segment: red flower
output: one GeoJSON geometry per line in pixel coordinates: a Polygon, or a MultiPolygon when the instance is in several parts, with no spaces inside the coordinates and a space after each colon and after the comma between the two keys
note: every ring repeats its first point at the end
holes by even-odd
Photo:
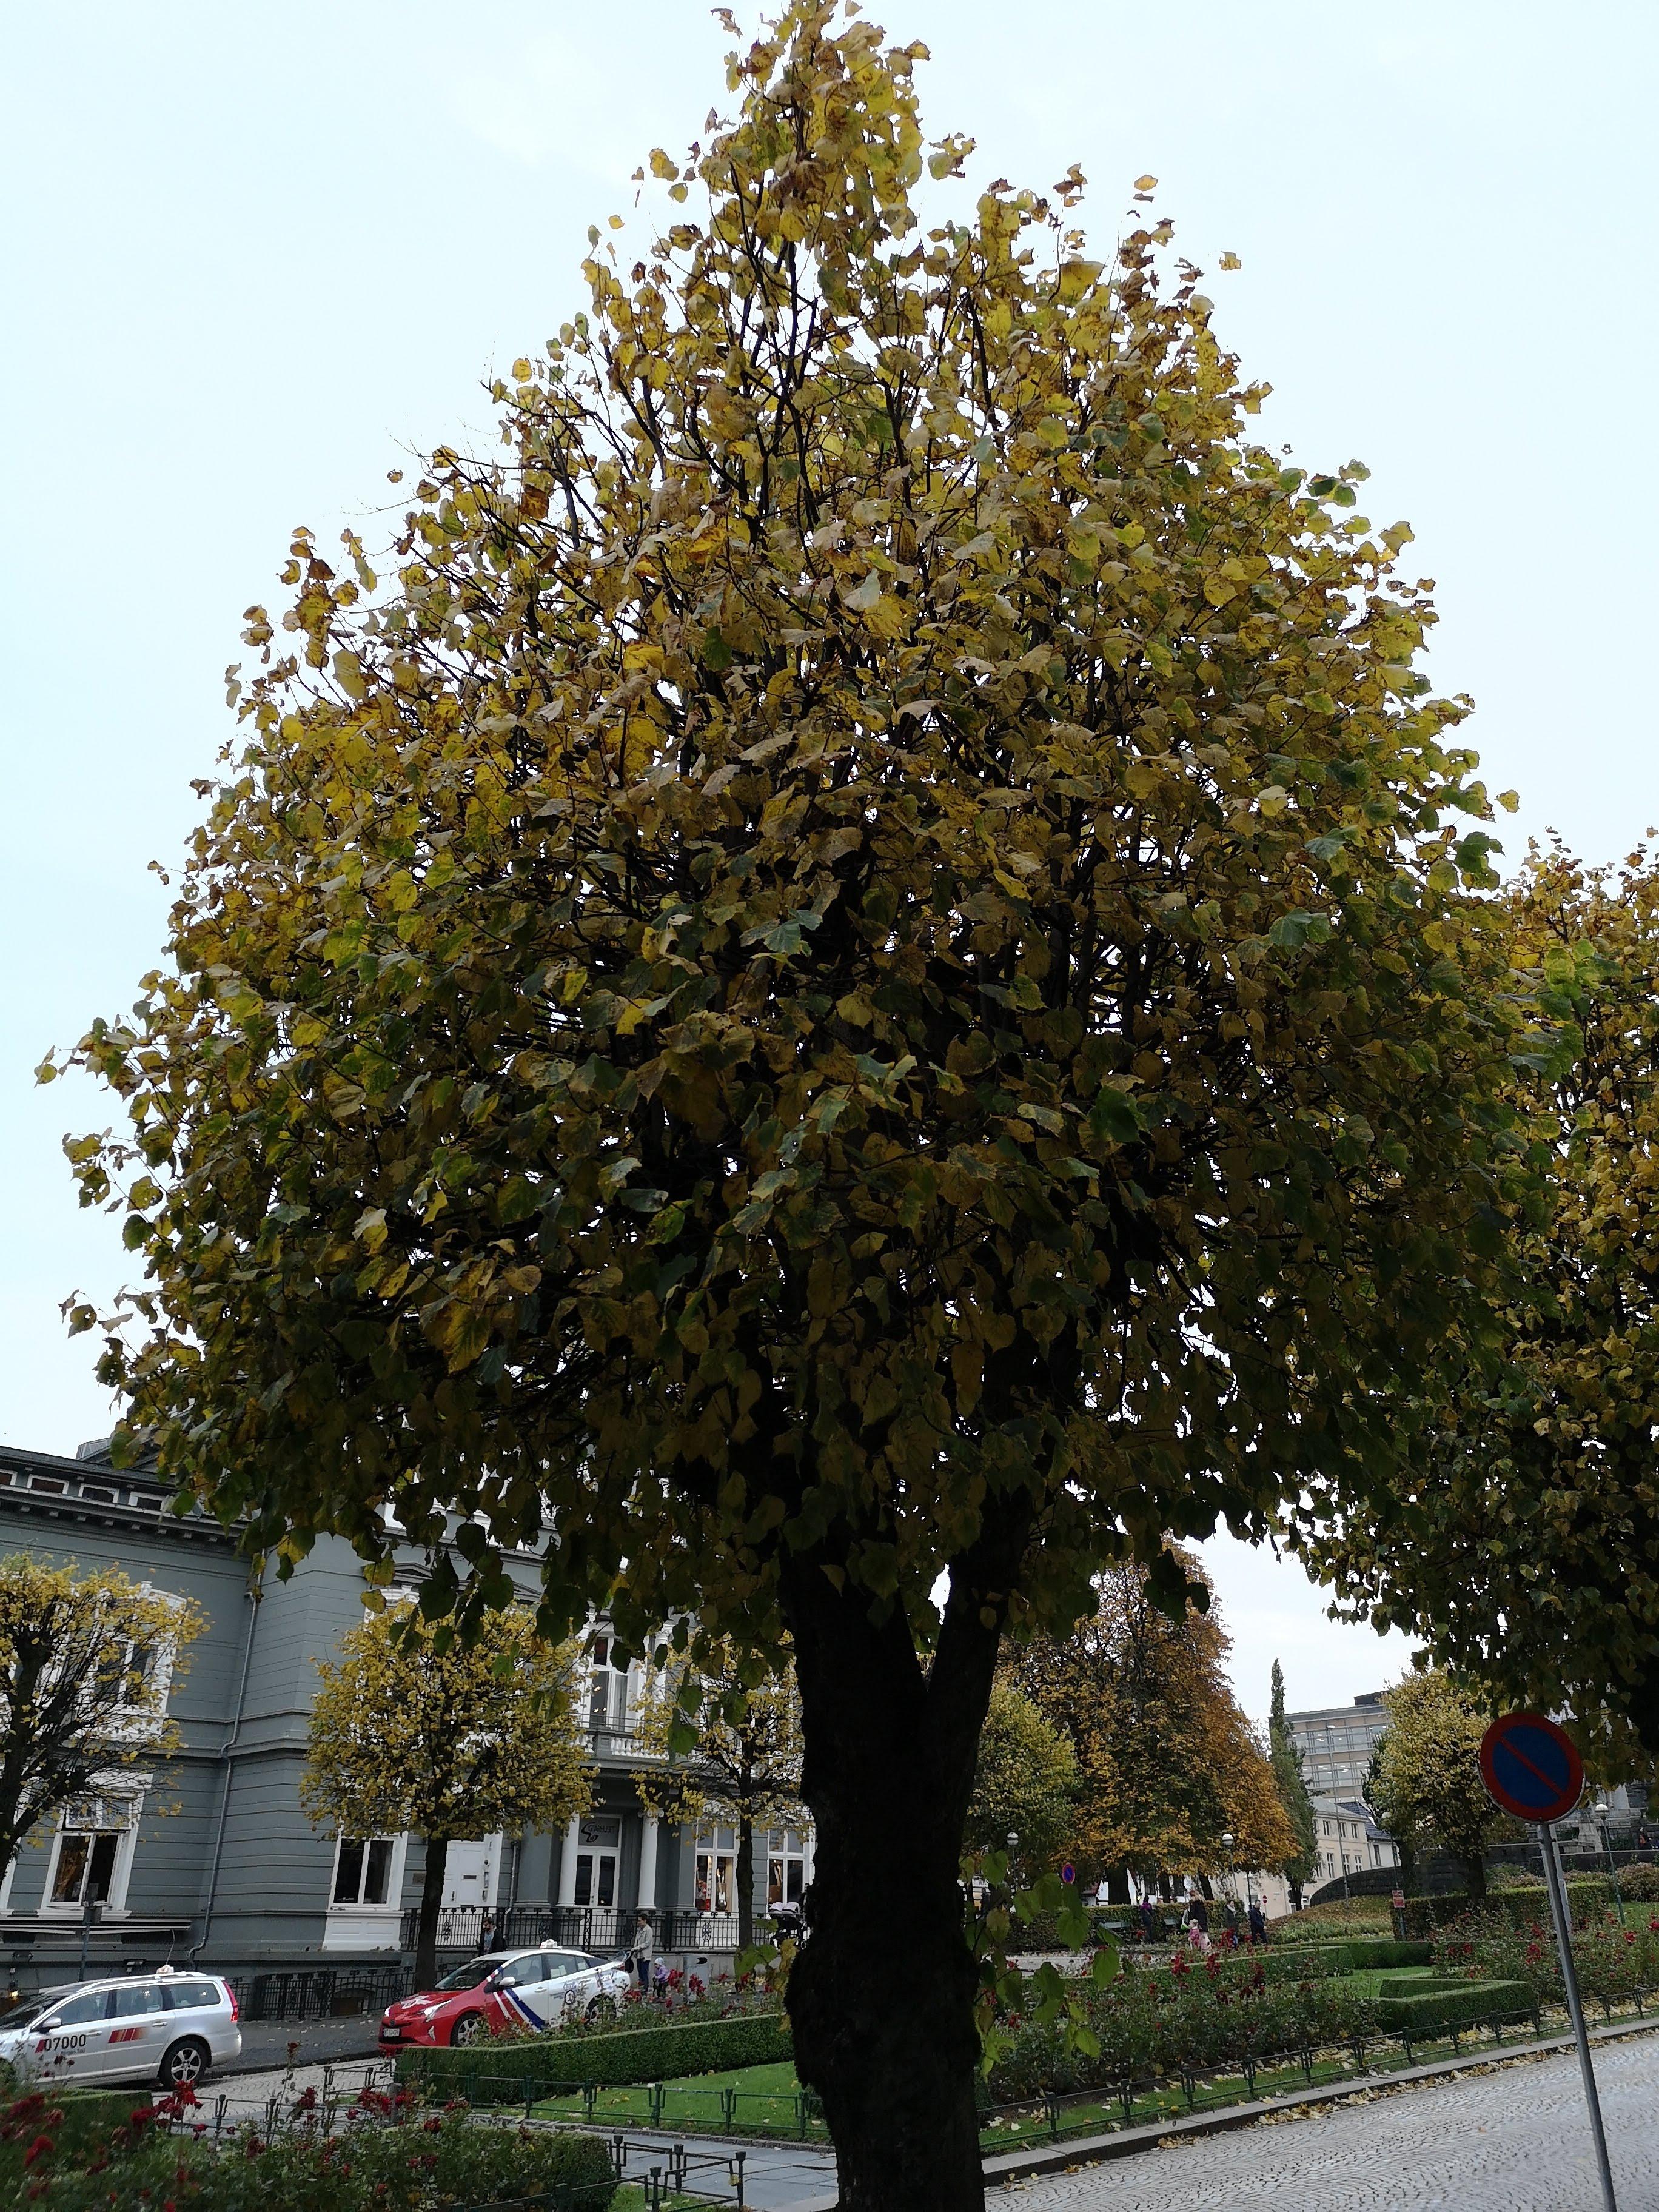
{"type": "Polygon", "coordinates": [[[35,2164],[37,2160],[52,2154],[54,2145],[52,2138],[43,2134],[37,2136],[25,2154],[24,2164],[26,2169],[35,2164]]]}

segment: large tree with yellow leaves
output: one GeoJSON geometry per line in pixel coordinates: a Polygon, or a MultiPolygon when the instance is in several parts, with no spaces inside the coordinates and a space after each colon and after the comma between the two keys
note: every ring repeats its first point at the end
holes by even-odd
{"type": "Polygon", "coordinates": [[[103,1361],[172,1472],[290,1549],[331,1528],[387,1574],[388,1515],[433,1549],[428,1611],[506,1603],[505,1547],[543,1545],[548,1627],[599,1601],[635,1643],[672,1616],[797,1661],[817,1872],[789,1995],[800,2073],[823,2097],[849,2209],[978,2205],[975,1992],[958,1872],[977,1740],[1006,1626],[1085,1613],[1102,1561],[1136,1551],[1168,1582],[1164,1533],[1252,1528],[1315,1473],[1386,1487],[1406,1443],[1376,1394],[1437,1343],[1450,1302],[1473,1303],[1500,1123],[1486,942],[1466,890],[1489,879],[1486,798],[1418,662],[1432,611],[1356,505],[1359,469],[1310,479],[1252,440],[1256,407],[1164,225],[1137,214],[1110,262],[1090,259],[1071,213],[1082,184],[962,194],[963,140],[924,141],[912,81],[921,50],[802,0],[728,68],[737,112],[683,160],[652,156],[669,204],[636,242],[593,231],[588,309],[498,387],[502,444],[494,459],[438,451],[418,485],[391,582],[337,574],[302,532],[281,620],[252,611],[241,743],[210,799],[157,972],[135,1018],[96,1027],[81,1052],[129,1101],[131,1136],[76,1146],[88,1202],[113,1198],[149,1274],[103,1361]]]}

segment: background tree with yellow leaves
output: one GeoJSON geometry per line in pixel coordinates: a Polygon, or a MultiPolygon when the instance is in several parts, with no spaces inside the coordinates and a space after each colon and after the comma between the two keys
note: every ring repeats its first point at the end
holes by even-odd
{"type": "MultiPolygon", "coordinates": [[[[71,1564],[58,1568],[17,1553],[0,1559],[0,1882],[30,1832],[107,1773],[168,1758],[179,1747],[179,1729],[166,1711],[167,1698],[188,1664],[188,1646],[200,1634],[204,1618],[193,1601],[137,1586],[116,1568],[82,1574],[71,1564]]],[[[150,1812],[167,1809],[158,1799],[150,1812]]]]}
{"type": "Polygon", "coordinates": [[[1476,1900],[1486,1896],[1486,1848],[1507,1823],[1486,1791],[1479,1768],[1479,1744],[1492,1716],[1487,1698],[1443,1668],[1408,1674],[1383,1694],[1389,1727],[1376,1748],[1368,1786],[1369,1799],[1386,1828],[1416,1852],[1435,1844],[1462,1861],[1468,1894],[1476,1900]]]}
{"type": "Polygon", "coordinates": [[[755,1838],[757,1831],[800,1825],[803,1743],[799,1698],[791,1667],[769,1670],[741,1655],[727,1642],[706,1649],[695,1666],[662,1653],[641,1693],[635,1729],[643,1747],[661,1764],[643,1767],[635,1778],[644,1802],[659,1814],[696,1827],[710,1823],[729,1823],[736,1831],[735,1875],[738,1950],[746,1953],[754,1944],[755,1838]]]}
{"type": "Polygon", "coordinates": [[[1090,1876],[1106,1875],[1115,1899],[1127,1899],[1127,1875],[1207,1876],[1230,1864],[1277,1869],[1292,1855],[1295,1842],[1271,1770],[1224,1674],[1228,1644],[1196,1555],[1177,1549],[1170,1555],[1189,1589],[1202,1595],[1204,1608],[1188,1601],[1175,1617],[1156,1601],[1148,1571],[1129,1563],[1099,1576],[1096,1611],[1063,1638],[1040,1638],[1018,1655],[1013,1678],[1067,1737],[1074,1750],[1079,1776],[1070,1846],[1090,1876]]]}
{"type": "Polygon", "coordinates": [[[1166,1575],[1164,1534],[1260,1531],[1316,1480],[1386,1492],[1410,1458],[1393,1387],[1486,1298],[1494,1193],[1520,1175],[1501,1091],[1513,1018],[1476,889],[1492,882],[1487,795],[1419,661],[1434,611],[1396,561],[1410,533],[1358,512],[1360,468],[1309,474],[1255,438],[1259,404],[1143,193],[1109,255],[1091,258],[1073,213],[1084,185],[963,191],[966,139],[924,137],[914,81],[923,52],[821,0],[798,0],[726,65],[733,110],[683,157],[651,156],[664,196],[630,237],[593,228],[585,310],[498,384],[500,447],[430,456],[383,582],[354,538],[343,575],[299,532],[281,615],[250,612],[254,670],[232,682],[244,736],[211,799],[138,1013],[93,1029],[80,1054],[126,1098],[131,1133],[73,1146],[86,1202],[116,1204],[149,1279],[108,1327],[102,1367],[175,1475],[276,1547],[334,1528],[386,1575],[393,1525],[432,1550],[427,1601],[471,1623],[513,1597],[507,1550],[538,1547],[550,1623],[605,1607],[634,1644],[672,1617],[797,1667],[817,1850],[811,1924],[788,1985],[798,2066],[823,2098],[851,2212],[953,2212],[981,2203],[975,1995],[958,1878],[977,1745],[1006,1629],[1056,1631],[1092,1607],[1091,1574],[1130,1553],[1166,1575]]]}
{"type": "Polygon", "coordinates": [[[584,1755],[574,1704],[577,1657],[574,1644],[550,1644],[538,1634],[528,1608],[492,1611],[465,1639],[448,1623],[427,1623],[413,1606],[387,1606],[342,1638],[338,1659],[317,1662],[321,1680],[311,1715],[301,1798],[312,1820],[362,1837],[418,1833],[427,1844],[415,1960],[416,1987],[430,1988],[435,1978],[437,1936],[449,1844],[454,1841],[562,1826],[591,1804],[591,1768],[584,1755]]]}
{"type": "Polygon", "coordinates": [[[1007,1854],[1015,1883],[1033,1881],[1054,1869],[1071,1837],[1081,1778],[1073,1746],[1066,1735],[1036,1703],[1004,1678],[994,1684],[980,1740],[963,1841],[967,1860],[989,1854],[1007,1854]],[[1009,1836],[1018,1838],[1011,1851],[1009,1836]]]}

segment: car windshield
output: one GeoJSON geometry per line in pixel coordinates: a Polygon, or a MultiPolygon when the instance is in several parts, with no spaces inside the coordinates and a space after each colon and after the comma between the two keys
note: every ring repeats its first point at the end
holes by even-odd
{"type": "Polygon", "coordinates": [[[462,1990],[477,1986],[492,1972],[506,1963],[506,1954],[485,1954],[454,1969],[434,1984],[434,1989],[441,1991],[462,1990]]]}
{"type": "Polygon", "coordinates": [[[32,2021],[43,2008],[43,2000],[37,1995],[11,2006],[0,2014],[0,2032],[21,2027],[32,2021]]]}

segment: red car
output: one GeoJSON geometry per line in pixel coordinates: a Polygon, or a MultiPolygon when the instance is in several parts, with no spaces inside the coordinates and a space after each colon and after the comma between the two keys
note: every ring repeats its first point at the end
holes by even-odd
{"type": "Polygon", "coordinates": [[[477,1957],[445,1975],[432,1990],[412,1995],[389,2006],[383,2017],[379,2039],[383,2049],[412,2045],[463,2045],[482,2034],[495,2033],[510,2025],[534,2029],[553,2027],[574,2010],[593,2016],[606,1996],[619,2000],[632,1987],[632,1973],[620,1960],[600,1961],[583,1954],[547,1948],[527,1951],[492,1953],[477,1957]]]}

